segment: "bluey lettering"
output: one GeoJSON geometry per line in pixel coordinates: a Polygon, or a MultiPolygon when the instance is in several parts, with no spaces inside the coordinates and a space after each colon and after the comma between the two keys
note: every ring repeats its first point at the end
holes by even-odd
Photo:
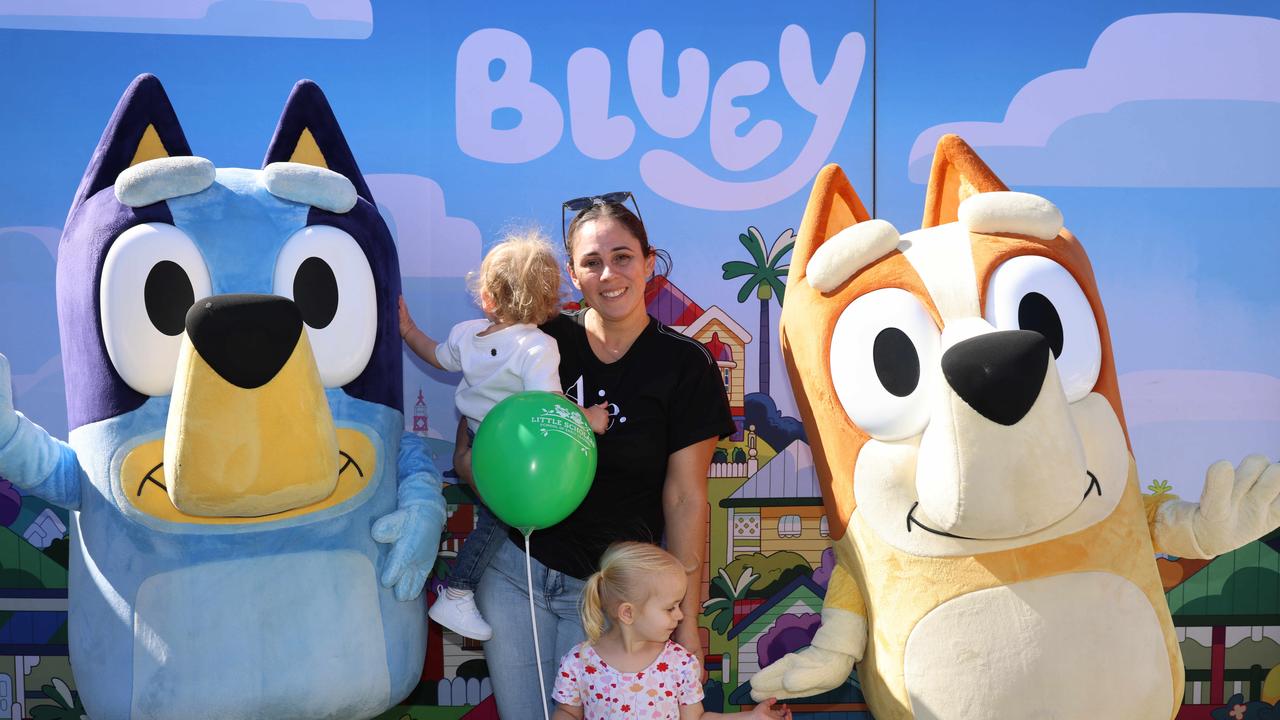
{"type": "MultiPolygon", "coordinates": [[[[640,175],[651,190],[679,204],[710,210],[747,210],[774,204],[803,188],[827,160],[847,117],[864,64],[866,43],[858,32],[844,35],[824,81],[817,81],[808,34],[803,28],[791,24],[781,33],[777,65],[784,88],[797,105],[816,117],[810,136],[793,162],[773,177],[738,182],[715,178],[674,152],[659,148],[649,150],[640,158],[640,175]]],[[[659,32],[650,28],[635,35],[628,48],[627,69],[631,93],[642,120],[659,136],[677,139],[689,136],[700,126],[710,97],[709,141],[713,159],[725,170],[735,173],[753,169],[780,148],[783,126],[771,119],[752,120],[750,112],[733,101],[765,91],[771,80],[768,65],[754,60],[734,63],[712,83],[706,54],[692,47],[679,53],[677,94],[667,97],[662,88],[664,45],[659,32]]],[[[543,156],[561,142],[565,116],[557,97],[532,80],[533,53],[521,35],[492,27],[474,32],[458,50],[456,78],[456,133],[459,146],[467,155],[492,162],[523,163],[543,156]],[[505,108],[516,109],[522,118],[516,127],[503,130],[493,128],[493,112],[505,108]],[[499,60],[506,66],[498,80],[490,80],[489,66],[499,60]]],[[[597,48],[583,48],[572,54],[567,65],[567,100],[572,141],[581,153],[593,159],[615,159],[631,148],[636,136],[635,120],[625,115],[609,115],[612,85],[610,57],[597,48]]]]}

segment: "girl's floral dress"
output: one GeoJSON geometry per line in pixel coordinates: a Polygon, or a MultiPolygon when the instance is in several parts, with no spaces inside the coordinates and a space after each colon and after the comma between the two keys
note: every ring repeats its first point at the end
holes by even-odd
{"type": "Polygon", "coordinates": [[[668,640],[656,659],[644,670],[633,673],[620,672],[606,663],[586,641],[577,645],[562,659],[553,692],[553,698],[557,703],[584,707],[584,720],[679,720],[680,706],[698,703],[704,698],[700,681],[701,671],[697,658],[676,642],[668,640]]]}

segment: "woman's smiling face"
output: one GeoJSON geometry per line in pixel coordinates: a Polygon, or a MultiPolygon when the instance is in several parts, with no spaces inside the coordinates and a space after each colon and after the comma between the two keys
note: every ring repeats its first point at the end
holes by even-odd
{"type": "Polygon", "coordinates": [[[571,240],[570,279],[583,294],[588,305],[600,313],[603,319],[617,321],[645,312],[644,293],[646,282],[653,272],[655,256],[643,254],[640,241],[628,231],[624,225],[611,218],[587,221],[577,228],[571,240]]]}

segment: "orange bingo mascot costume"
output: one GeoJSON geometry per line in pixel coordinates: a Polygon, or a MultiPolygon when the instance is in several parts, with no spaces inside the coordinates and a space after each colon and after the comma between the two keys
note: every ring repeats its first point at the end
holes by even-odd
{"type": "Polygon", "coordinates": [[[825,601],[822,626],[810,646],[765,668],[752,679],[755,698],[809,696],[844,683],[855,661],[867,701],[878,720],[913,718],[1170,719],[1182,698],[1183,666],[1154,558],[1156,551],[1183,557],[1208,557],[1234,549],[1280,524],[1280,467],[1259,456],[1209,467],[1200,504],[1142,496],[1127,434],[1106,318],[1088,257],[1052,202],[1007,188],[961,138],[940,139],[928,187],[923,228],[902,236],[886,221],[871,219],[839,167],[829,165],[817,177],[794,252],[780,332],[791,380],[815,458],[838,561],[825,601]]]}

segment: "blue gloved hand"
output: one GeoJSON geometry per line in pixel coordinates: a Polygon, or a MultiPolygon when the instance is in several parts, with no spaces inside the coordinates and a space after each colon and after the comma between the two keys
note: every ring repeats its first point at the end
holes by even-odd
{"type": "Polygon", "coordinates": [[[13,398],[11,384],[10,364],[6,357],[0,352],[0,445],[5,444],[12,436],[17,428],[19,420],[13,405],[13,398]]]}
{"type": "Polygon", "coordinates": [[[372,527],[372,536],[375,541],[392,545],[380,578],[382,587],[393,588],[397,600],[410,601],[419,596],[434,565],[446,516],[440,476],[430,458],[424,441],[420,437],[407,433],[402,437],[398,465],[398,509],[378,519],[372,527]]]}

